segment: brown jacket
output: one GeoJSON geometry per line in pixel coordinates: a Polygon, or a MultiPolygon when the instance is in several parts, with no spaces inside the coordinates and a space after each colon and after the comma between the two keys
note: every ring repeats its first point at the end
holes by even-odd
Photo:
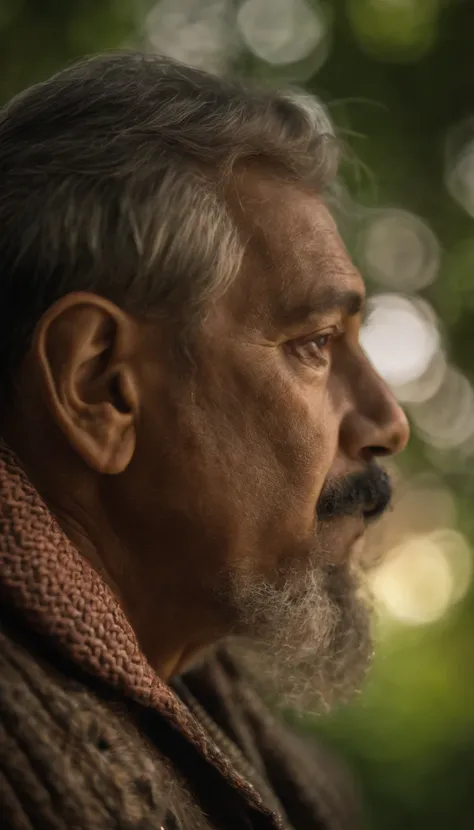
{"type": "Polygon", "coordinates": [[[278,830],[356,830],[358,825],[355,795],[341,784],[336,766],[313,745],[296,736],[274,717],[241,675],[229,652],[222,648],[198,668],[167,685],[160,681],[145,659],[115,597],[97,574],[71,545],[5,445],[0,443],[0,826],[6,830],[119,830],[278,830]]]}

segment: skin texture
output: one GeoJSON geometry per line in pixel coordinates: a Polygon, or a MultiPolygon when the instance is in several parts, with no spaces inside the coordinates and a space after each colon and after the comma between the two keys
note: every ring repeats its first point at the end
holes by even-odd
{"type": "Polygon", "coordinates": [[[234,575],[243,572],[255,584],[260,579],[278,589],[292,572],[305,574],[309,562],[328,569],[349,567],[352,544],[366,529],[363,513],[319,522],[315,512],[323,486],[362,470],[373,459],[402,450],[408,438],[407,419],[357,343],[365,286],[346,252],[328,210],[318,196],[261,170],[240,172],[228,194],[247,248],[242,270],[234,285],[208,308],[192,347],[193,371],[182,366],[171,345],[179,333],[164,321],[136,319],[94,294],[69,294],[53,306],[38,324],[33,344],[19,374],[16,406],[3,431],[72,541],[103,575],[118,596],[152,665],[164,680],[185,667],[215,640],[239,629],[239,603],[225,602],[234,575]]]}

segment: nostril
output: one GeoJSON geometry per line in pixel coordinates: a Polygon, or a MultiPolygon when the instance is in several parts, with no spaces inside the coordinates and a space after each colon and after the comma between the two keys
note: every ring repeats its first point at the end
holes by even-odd
{"type": "Polygon", "coordinates": [[[391,450],[384,446],[375,445],[377,446],[372,446],[368,448],[368,452],[372,458],[377,458],[386,457],[391,455],[391,450]]]}

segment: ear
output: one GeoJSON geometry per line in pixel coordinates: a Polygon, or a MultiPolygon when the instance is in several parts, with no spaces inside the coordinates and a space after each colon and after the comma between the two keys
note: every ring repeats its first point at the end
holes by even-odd
{"type": "Polygon", "coordinates": [[[139,408],[139,386],[134,367],[138,341],[136,321],[112,303],[96,295],[81,292],[68,294],[52,306],[42,318],[36,329],[32,350],[40,373],[40,381],[49,411],[73,448],[91,468],[100,473],[117,474],[125,470],[133,457],[136,443],[136,426],[139,408]]]}

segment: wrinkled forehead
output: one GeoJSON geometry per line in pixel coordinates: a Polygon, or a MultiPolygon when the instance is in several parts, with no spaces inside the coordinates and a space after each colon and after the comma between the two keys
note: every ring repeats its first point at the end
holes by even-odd
{"type": "Polygon", "coordinates": [[[241,175],[230,198],[237,224],[246,249],[243,265],[233,291],[235,302],[260,314],[278,315],[308,295],[312,292],[324,294],[327,290],[364,292],[362,281],[347,253],[334,220],[322,196],[272,174],[253,171],[241,175]]]}

